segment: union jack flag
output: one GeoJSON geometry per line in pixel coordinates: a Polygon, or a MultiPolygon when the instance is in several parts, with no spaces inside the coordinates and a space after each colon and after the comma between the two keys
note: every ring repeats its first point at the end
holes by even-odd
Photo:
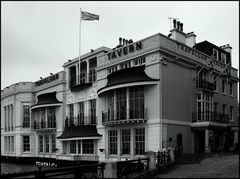
{"type": "Polygon", "coordinates": [[[85,11],[81,11],[81,19],[84,20],[89,20],[87,21],[94,20],[99,20],[99,15],[96,15],[85,11]]]}

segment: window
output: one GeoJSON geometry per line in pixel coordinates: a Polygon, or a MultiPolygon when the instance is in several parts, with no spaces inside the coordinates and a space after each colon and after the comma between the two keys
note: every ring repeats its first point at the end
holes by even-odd
{"type": "Polygon", "coordinates": [[[109,133],[109,154],[117,154],[117,130],[110,130],[109,133]]]}
{"type": "Polygon", "coordinates": [[[84,102],[80,102],[79,104],[78,102],[79,106],[78,120],[78,125],[84,125],[84,102]]]}
{"type": "Polygon", "coordinates": [[[233,83],[230,83],[230,95],[234,96],[233,95],[233,83]]]}
{"type": "Polygon", "coordinates": [[[114,91],[112,90],[108,96],[108,107],[109,105],[108,110],[108,120],[110,121],[114,120],[114,91]]]}
{"type": "Polygon", "coordinates": [[[52,146],[51,149],[53,153],[56,151],[56,138],[55,134],[52,134],[51,137],[52,146]]]}
{"type": "Polygon", "coordinates": [[[80,84],[84,84],[86,82],[85,77],[86,79],[86,73],[80,73],[80,84]]]}
{"type": "Polygon", "coordinates": [[[124,69],[132,67],[131,66],[131,62],[129,62],[131,61],[120,64],[120,69],[124,69]]]}
{"type": "Polygon", "coordinates": [[[93,140],[82,140],[82,145],[83,149],[81,150],[83,150],[83,154],[93,154],[94,152],[94,145],[93,140]]]}
{"type": "Polygon", "coordinates": [[[29,128],[30,126],[30,106],[28,105],[23,105],[23,128],[29,128]]]}
{"type": "Polygon", "coordinates": [[[130,87],[129,90],[129,97],[130,113],[130,119],[144,118],[144,87],[142,86],[137,86],[135,87],[130,87]]]}
{"type": "Polygon", "coordinates": [[[222,93],[226,93],[226,92],[225,89],[226,91],[225,86],[225,81],[226,80],[222,79],[222,93]]]}
{"type": "Polygon", "coordinates": [[[81,152],[81,140],[78,140],[78,154],[82,153],[81,152]]]}
{"type": "Polygon", "coordinates": [[[45,123],[46,124],[45,120],[46,122],[45,108],[41,108],[40,111],[39,116],[40,114],[40,127],[41,129],[46,127],[45,123]]]}
{"type": "Polygon", "coordinates": [[[221,54],[221,62],[225,64],[226,64],[226,54],[222,53],[221,54]]]}
{"type": "Polygon", "coordinates": [[[143,128],[137,128],[139,129],[135,129],[135,155],[143,155],[145,152],[145,129],[143,128]]]}
{"type": "Polygon", "coordinates": [[[30,151],[30,136],[23,136],[23,152],[27,152],[30,151]]]}
{"type": "Polygon", "coordinates": [[[134,60],[134,64],[135,66],[145,64],[146,60],[145,56],[143,57],[141,57],[134,60]]]}
{"type": "Polygon", "coordinates": [[[121,133],[121,139],[122,143],[121,148],[122,146],[121,150],[121,154],[130,154],[130,130],[122,130],[121,133]]]}
{"type": "Polygon", "coordinates": [[[55,112],[55,108],[53,107],[48,107],[47,110],[47,128],[56,128],[56,123],[55,112]]]}
{"type": "Polygon", "coordinates": [[[14,136],[11,136],[11,151],[14,152],[14,136]]]}
{"type": "Polygon", "coordinates": [[[215,49],[213,49],[213,58],[217,60],[218,60],[218,51],[215,49]]]}
{"type": "Polygon", "coordinates": [[[222,107],[222,114],[225,115],[226,113],[226,104],[223,104],[222,107]]]}
{"type": "Polygon", "coordinates": [[[214,91],[218,91],[217,80],[216,81],[217,76],[214,76],[214,91]]]}
{"type": "Polygon", "coordinates": [[[76,152],[76,140],[71,140],[70,143],[70,152],[71,154],[75,154],[76,152]]]}
{"type": "Polygon", "coordinates": [[[43,152],[43,135],[39,135],[39,152],[43,152]]]}
{"type": "Polygon", "coordinates": [[[89,72],[89,82],[95,82],[96,80],[96,74],[95,69],[90,69],[89,72]]]}
{"type": "Polygon", "coordinates": [[[230,106],[230,121],[234,121],[233,110],[233,106],[230,106]]]}
{"type": "Polygon", "coordinates": [[[91,101],[90,99],[90,121],[91,119],[90,124],[96,124],[96,99],[92,99],[91,101]]]}
{"type": "Polygon", "coordinates": [[[45,152],[48,153],[49,153],[49,135],[45,135],[45,152]]]}
{"type": "Polygon", "coordinates": [[[69,121],[68,125],[71,126],[74,124],[74,104],[69,104],[69,121]]]}
{"type": "Polygon", "coordinates": [[[126,88],[119,88],[121,89],[117,89],[116,93],[117,93],[116,101],[117,117],[118,120],[125,119],[126,119],[126,104],[127,106],[126,99],[126,88]]]}
{"type": "Polygon", "coordinates": [[[216,102],[214,102],[214,113],[216,114],[218,110],[218,103],[216,102]]]}
{"type": "Polygon", "coordinates": [[[63,154],[66,154],[67,152],[67,145],[68,141],[64,141],[62,142],[63,148],[63,154]]]}

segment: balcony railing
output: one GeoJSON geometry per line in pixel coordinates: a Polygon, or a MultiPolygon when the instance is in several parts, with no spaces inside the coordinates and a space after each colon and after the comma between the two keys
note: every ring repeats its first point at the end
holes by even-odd
{"type": "Polygon", "coordinates": [[[104,125],[113,124],[116,122],[118,123],[120,121],[125,122],[132,121],[130,122],[139,121],[146,121],[148,116],[148,112],[147,108],[142,109],[144,110],[134,110],[130,109],[119,111],[114,111],[102,112],[102,121],[104,125]]]}
{"type": "Polygon", "coordinates": [[[80,75],[76,75],[75,77],[71,78],[70,83],[70,87],[77,86],[75,85],[80,85],[91,84],[96,81],[96,74],[94,73],[83,73],[80,75]]]}
{"type": "Polygon", "coordinates": [[[53,116],[48,116],[47,119],[47,121],[42,121],[44,120],[40,121],[36,121],[35,119],[34,124],[34,129],[38,130],[45,129],[56,129],[56,119],[55,115],[51,115],[53,116]]]}
{"type": "Polygon", "coordinates": [[[203,112],[194,112],[192,118],[192,122],[204,122],[209,121],[213,122],[222,123],[228,124],[229,122],[229,115],[227,114],[213,112],[207,111],[203,112]]]}
{"type": "Polygon", "coordinates": [[[78,126],[94,125],[98,124],[97,123],[97,116],[82,116],[78,115],[78,117],[66,117],[65,122],[65,127],[78,126]]]}
{"type": "Polygon", "coordinates": [[[201,80],[197,80],[196,83],[196,87],[202,89],[209,90],[207,91],[212,91],[212,93],[215,89],[215,84],[207,81],[201,80]]]}

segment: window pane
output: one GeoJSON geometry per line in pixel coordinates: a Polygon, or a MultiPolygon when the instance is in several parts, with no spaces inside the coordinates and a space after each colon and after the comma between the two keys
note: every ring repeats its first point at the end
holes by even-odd
{"type": "Polygon", "coordinates": [[[130,154],[130,130],[122,130],[121,133],[122,131],[121,139],[122,143],[121,154],[130,154]]]}
{"type": "Polygon", "coordinates": [[[93,154],[94,152],[94,145],[93,140],[82,140],[83,154],[93,154]]]}
{"type": "Polygon", "coordinates": [[[145,152],[145,129],[143,128],[137,128],[139,129],[135,129],[135,155],[143,155],[145,152]]]}
{"type": "Polygon", "coordinates": [[[110,130],[109,133],[109,154],[117,154],[117,130],[110,130]]]}

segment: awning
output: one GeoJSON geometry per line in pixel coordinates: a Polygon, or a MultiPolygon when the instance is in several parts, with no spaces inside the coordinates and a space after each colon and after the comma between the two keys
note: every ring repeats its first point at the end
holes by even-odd
{"type": "Polygon", "coordinates": [[[98,133],[95,125],[87,125],[85,126],[73,126],[65,128],[64,132],[58,137],[57,138],[57,139],[62,140],[70,140],[87,139],[99,139],[103,136],[99,134],[98,133]]]}
{"type": "Polygon", "coordinates": [[[48,106],[57,106],[62,104],[62,102],[58,101],[58,99],[56,97],[56,92],[50,92],[52,93],[48,93],[42,94],[36,97],[38,98],[37,103],[31,106],[31,110],[32,109],[48,106]]]}
{"type": "Polygon", "coordinates": [[[133,83],[139,84],[140,85],[144,85],[146,82],[146,85],[151,84],[157,84],[156,82],[160,80],[158,79],[154,79],[148,76],[145,72],[145,66],[140,66],[136,67],[133,67],[120,70],[119,70],[108,75],[107,78],[108,81],[106,86],[98,90],[98,95],[106,91],[114,88],[114,86],[123,86],[123,84],[127,84],[127,86],[131,86],[135,85],[133,83]],[[129,85],[132,84],[134,85],[129,85]]]}

